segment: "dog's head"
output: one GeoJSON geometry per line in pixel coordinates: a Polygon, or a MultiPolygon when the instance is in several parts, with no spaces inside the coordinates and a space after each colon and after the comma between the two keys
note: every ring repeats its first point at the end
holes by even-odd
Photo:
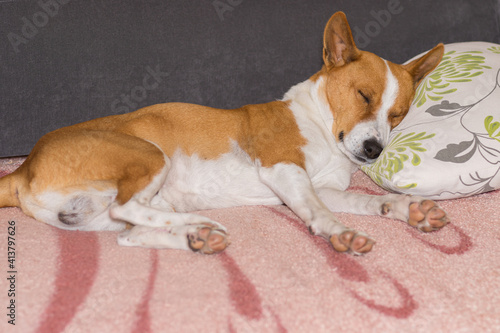
{"type": "Polygon", "coordinates": [[[325,28],[323,56],[324,65],[319,75],[325,80],[325,96],[333,116],[333,124],[332,131],[341,150],[354,162],[358,164],[372,163],[378,156],[388,142],[389,132],[400,123],[407,113],[411,104],[417,87],[421,80],[439,64],[444,52],[444,47],[441,43],[421,57],[405,65],[398,65],[385,60],[369,52],[359,50],[356,46],[346,16],[341,11],[332,16],[325,28]]]}

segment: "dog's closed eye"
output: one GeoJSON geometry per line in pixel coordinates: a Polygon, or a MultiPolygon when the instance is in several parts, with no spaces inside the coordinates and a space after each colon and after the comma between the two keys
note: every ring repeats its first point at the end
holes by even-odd
{"type": "Polygon", "coordinates": [[[389,117],[392,120],[399,120],[403,117],[405,116],[402,114],[390,114],[389,117]]]}
{"type": "Polygon", "coordinates": [[[369,95],[366,93],[360,90],[358,90],[358,93],[363,99],[366,104],[370,104],[371,100],[369,95]]]}
{"type": "Polygon", "coordinates": [[[393,128],[400,124],[404,117],[406,113],[390,113],[388,119],[391,125],[391,128],[393,128]]]}

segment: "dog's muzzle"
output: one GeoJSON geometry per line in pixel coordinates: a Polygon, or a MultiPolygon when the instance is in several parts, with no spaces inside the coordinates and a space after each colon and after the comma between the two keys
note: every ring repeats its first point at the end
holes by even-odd
{"type": "Polygon", "coordinates": [[[374,162],[381,154],[386,144],[385,140],[382,138],[385,136],[375,129],[372,123],[357,125],[348,135],[344,135],[343,140],[339,142],[339,148],[355,163],[359,165],[370,164],[374,162]]]}
{"type": "Polygon", "coordinates": [[[383,149],[383,148],[380,143],[377,140],[371,139],[369,140],[364,141],[363,145],[364,153],[367,158],[367,160],[373,160],[377,159],[380,155],[383,149]]]}
{"type": "Polygon", "coordinates": [[[364,141],[359,147],[358,150],[351,154],[354,158],[352,160],[358,164],[370,164],[374,162],[379,157],[383,150],[383,146],[375,139],[369,139],[364,141]]]}

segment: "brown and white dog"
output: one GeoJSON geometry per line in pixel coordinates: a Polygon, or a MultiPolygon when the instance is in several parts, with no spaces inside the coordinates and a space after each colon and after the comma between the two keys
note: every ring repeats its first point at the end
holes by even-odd
{"type": "Polygon", "coordinates": [[[128,114],[104,117],[54,131],[41,138],[22,166],[12,174],[0,179],[0,206],[18,206],[28,215],[56,227],[73,230],[126,230],[117,238],[120,245],[183,249],[211,253],[223,250],[229,243],[225,228],[217,222],[189,211],[244,205],[272,205],[284,203],[304,221],[312,233],[327,238],[337,251],[361,254],[370,251],[375,242],[366,234],[347,228],[337,220],[332,212],[379,215],[402,220],[423,231],[437,230],[449,222],[446,214],[435,202],[415,197],[393,194],[378,196],[363,195],[344,192],[357,165],[373,162],[388,142],[389,132],[406,116],[418,84],[441,60],[444,47],[440,44],[419,59],[405,65],[397,65],[356,47],[345,15],[338,11],[327,23],[324,34],[323,68],[309,79],[291,88],[280,101],[226,110],[179,103],[153,105],[128,114]],[[134,227],[126,228],[128,222],[134,227]]]}

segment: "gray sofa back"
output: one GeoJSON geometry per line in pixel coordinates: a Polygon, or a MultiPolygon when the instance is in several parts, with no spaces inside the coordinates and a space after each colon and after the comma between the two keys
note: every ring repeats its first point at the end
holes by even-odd
{"type": "Polygon", "coordinates": [[[320,69],[323,28],[330,16],[339,9],[346,13],[359,47],[377,54],[389,60],[400,63],[440,42],[448,43],[462,41],[481,40],[500,43],[500,0],[381,0],[371,1],[337,0],[212,0],[196,1],[176,0],[160,1],[146,0],[94,1],[41,0],[1,2],[0,89],[0,156],[16,156],[28,154],[34,144],[43,134],[60,127],[102,116],[127,112],[151,104],[175,101],[197,103],[215,107],[230,108],[279,99],[292,85],[304,80],[320,69]]]}

